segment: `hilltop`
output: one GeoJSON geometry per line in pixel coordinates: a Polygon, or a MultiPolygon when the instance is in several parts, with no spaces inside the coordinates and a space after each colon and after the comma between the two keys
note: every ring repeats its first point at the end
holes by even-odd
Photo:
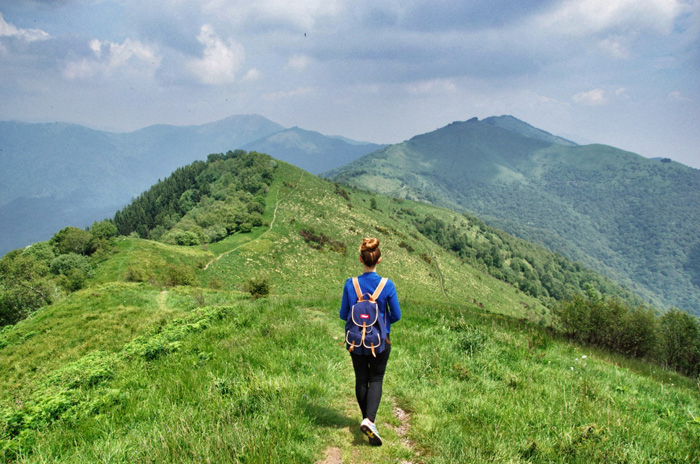
{"type": "MultiPolygon", "coordinates": [[[[624,298],[625,290],[565,259],[489,227],[473,217],[426,204],[377,195],[332,183],[264,155],[237,152],[215,156],[184,168],[150,190],[161,194],[181,184],[185,192],[209,191],[212,198],[172,203],[170,229],[160,237],[165,241],[198,240],[198,245],[175,245],[137,237],[137,233],[111,238],[89,257],[93,270],[80,287],[69,291],[70,274],[56,281],[62,295],[0,334],[0,444],[4,460],[11,462],[274,462],[297,463],[320,462],[326,455],[347,462],[555,462],[691,462],[700,458],[700,396],[695,381],[650,364],[567,342],[548,328],[553,300],[537,291],[536,269],[543,267],[566,281],[564,290],[578,293],[591,286],[624,298]],[[379,271],[397,283],[404,317],[393,329],[393,351],[378,423],[388,443],[380,449],[367,448],[359,432],[350,361],[342,346],[342,322],[337,317],[343,281],[359,270],[356,247],[367,234],[379,236],[384,258],[379,271]],[[234,212],[226,238],[207,235],[199,223],[220,200],[244,215],[239,222],[234,212]],[[522,288],[494,277],[497,268],[505,278],[509,268],[527,276],[522,288]],[[251,300],[251,284],[266,282],[262,298],[251,300]],[[263,202],[260,226],[245,227],[263,202]],[[241,162],[256,174],[236,177],[241,162]]],[[[153,193],[145,192],[121,213],[123,220],[140,215],[157,219],[143,231],[162,233],[160,219],[146,212],[153,193]]],[[[26,263],[49,252],[46,245],[3,257],[26,263]]],[[[67,237],[86,236],[71,229],[56,234],[54,245],[74,245],[67,237]]],[[[108,226],[95,224],[89,232],[94,237],[108,226]]]]}
{"type": "Polygon", "coordinates": [[[476,118],[463,122],[456,122],[435,131],[417,136],[403,143],[388,146],[324,175],[333,180],[387,195],[424,201],[474,214],[490,224],[527,240],[538,243],[601,272],[632,289],[652,304],[663,308],[676,307],[700,315],[700,276],[697,263],[700,243],[695,232],[700,226],[700,171],[666,159],[659,161],[604,145],[579,145],[535,128],[508,115],[480,121],[476,118]]]}

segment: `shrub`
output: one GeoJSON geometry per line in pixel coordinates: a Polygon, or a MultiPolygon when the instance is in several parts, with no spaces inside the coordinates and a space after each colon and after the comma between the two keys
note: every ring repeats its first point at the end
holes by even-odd
{"type": "Polygon", "coordinates": [[[247,280],[245,284],[245,291],[250,293],[252,298],[256,299],[268,296],[270,291],[270,286],[269,282],[267,278],[259,277],[254,277],[247,280]]]}
{"type": "Polygon", "coordinates": [[[694,317],[678,309],[674,308],[662,315],[660,319],[661,339],[661,361],[666,365],[687,375],[697,375],[700,371],[700,326],[694,317]]]}
{"type": "Polygon", "coordinates": [[[262,215],[258,212],[253,212],[249,214],[247,222],[251,223],[253,227],[261,226],[263,223],[263,219],[262,215]]]}
{"type": "Polygon", "coordinates": [[[227,235],[227,229],[223,225],[217,224],[203,230],[203,234],[204,233],[206,241],[210,243],[216,242],[226,237],[227,235]]]}
{"type": "Polygon", "coordinates": [[[91,233],[75,227],[66,227],[54,235],[49,242],[52,246],[57,254],[75,253],[81,255],[90,255],[94,250],[92,242],[93,241],[93,237],[91,233]]]}
{"type": "Polygon", "coordinates": [[[165,243],[176,245],[187,246],[200,245],[201,241],[199,237],[195,232],[176,229],[171,231],[164,236],[163,239],[165,243]]]}
{"type": "Polygon", "coordinates": [[[22,254],[34,256],[38,261],[51,262],[55,257],[53,250],[49,242],[40,242],[30,246],[23,250],[22,254]]]}
{"type": "Polygon", "coordinates": [[[332,239],[322,233],[317,233],[311,229],[303,229],[298,232],[304,239],[305,242],[314,249],[321,250],[326,244],[334,251],[345,254],[347,250],[345,243],[332,239]]]}
{"type": "Polygon", "coordinates": [[[413,247],[404,241],[401,241],[398,246],[403,248],[407,250],[409,253],[414,251],[413,247]]]}
{"type": "Polygon", "coordinates": [[[90,229],[89,229],[95,239],[102,239],[106,240],[115,237],[118,233],[116,225],[110,220],[104,220],[99,222],[94,222],[90,229]]]}
{"type": "Polygon", "coordinates": [[[66,274],[60,276],[58,280],[59,284],[65,289],[70,292],[74,292],[83,288],[88,278],[87,274],[81,269],[76,268],[71,270],[66,274]]]}
{"type": "Polygon", "coordinates": [[[184,286],[186,285],[191,286],[196,284],[197,280],[193,269],[184,265],[169,265],[166,272],[164,283],[167,286],[184,286]]]}
{"type": "Polygon", "coordinates": [[[146,271],[143,267],[135,265],[129,265],[123,278],[128,282],[144,282],[148,280],[148,275],[146,271]]]}
{"type": "Polygon", "coordinates": [[[71,252],[71,253],[59,255],[51,261],[50,269],[53,274],[67,276],[70,271],[77,269],[82,271],[86,276],[92,273],[92,266],[89,260],[86,256],[79,255],[71,252]]]}

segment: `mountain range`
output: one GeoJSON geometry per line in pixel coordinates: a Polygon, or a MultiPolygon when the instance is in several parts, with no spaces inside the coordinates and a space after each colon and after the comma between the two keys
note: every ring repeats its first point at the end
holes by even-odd
{"type": "Polygon", "coordinates": [[[700,237],[697,233],[700,223],[700,171],[667,159],[653,160],[606,145],[579,145],[535,128],[511,116],[502,116],[453,123],[445,127],[384,148],[324,175],[336,181],[388,195],[417,199],[452,208],[471,212],[491,224],[527,240],[536,242],[597,270],[628,286],[651,303],[662,308],[674,306],[700,315],[700,237]]]}
{"type": "Polygon", "coordinates": [[[191,161],[237,147],[268,154],[339,182],[386,195],[423,201],[476,215],[491,225],[548,248],[603,273],[631,289],[659,309],[674,306],[700,315],[700,239],[695,232],[700,224],[700,171],[667,159],[649,159],[610,146],[581,145],[549,133],[508,115],[458,122],[395,145],[383,146],[283,126],[256,115],[240,115],[205,125],[180,127],[159,125],[120,135],[67,124],[0,123],[0,253],[49,237],[55,231],[68,225],[84,226],[109,216],[158,180],[191,161]]]}
{"type": "Polygon", "coordinates": [[[239,148],[250,150],[274,152],[279,159],[286,160],[315,174],[341,165],[381,147],[380,145],[327,136],[298,128],[288,129],[259,115],[239,115],[203,125],[193,126],[156,125],[128,133],[110,133],[72,124],[58,123],[32,124],[14,121],[0,122],[0,256],[10,250],[49,238],[56,230],[69,225],[83,227],[109,216],[143,191],[178,168],[212,153],[220,153],[239,148]]]}

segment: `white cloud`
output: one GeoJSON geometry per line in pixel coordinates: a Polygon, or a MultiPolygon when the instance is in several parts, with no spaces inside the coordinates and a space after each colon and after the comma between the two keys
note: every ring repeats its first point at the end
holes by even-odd
{"type": "Polygon", "coordinates": [[[187,64],[189,71],[199,78],[202,83],[214,85],[232,83],[245,58],[245,52],[243,46],[239,43],[232,39],[225,41],[218,37],[212,25],[206,24],[201,27],[198,41],[205,46],[202,58],[190,60],[187,64]]]}
{"type": "Polygon", "coordinates": [[[257,80],[261,77],[261,73],[258,69],[252,68],[244,75],[245,76],[241,79],[244,81],[252,81],[257,80]]]}
{"type": "Polygon", "coordinates": [[[594,89],[587,92],[583,92],[576,94],[571,99],[576,103],[582,104],[586,106],[605,106],[608,102],[604,90],[598,89],[594,89]]]}
{"type": "Polygon", "coordinates": [[[15,37],[20,38],[29,42],[40,40],[45,40],[50,38],[50,35],[44,31],[39,29],[22,29],[6,22],[1,11],[0,13],[0,37],[15,37]]]}
{"type": "Polygon", "coordinates": [[[616,27],[644,29],[664,34],[670,33],[673,29],[675,19],[680,15],[691,10],[692,6],[682,0],[569,0],[557,4],[554,10],[550,11],[539,18],[539,23],[544,29],[568,35],[581,35],[600,32],[616,27]]]}
{"type": "Polygon", "coordinates": [[[613,36],[609,36],[604,39],[600,40],[598,43],[599,48],[607,54],[615,58],[629,58],[629,52],[628,41],[625,37],[618,35],[613,36]]]}
{"type": "Polygon", "coordinates": [[[139,77],[151,77],[160,64],[161,59],[154,48],[136,40],[126,39],[122,44],[94,39],[88,44],[96,59],[84,59],[70,62],[64,67],[63,76],[69,79],[82,79],[100,75],[107,77],[118,75],[123,75],[139,77]]]}
{"type": "Polygon", "coordinates": [[[101,58],[101,42],[97,39],[95,39],[91,41],[89,45],[91,49],[99,60],[100,56],[101,58]]]}
{"type": "Polygon", "coordinates": [[[294,55],[289,59],[285,68],[301,71],[307,68],[311,61],[309,57],[304,55],[294,55]]]}

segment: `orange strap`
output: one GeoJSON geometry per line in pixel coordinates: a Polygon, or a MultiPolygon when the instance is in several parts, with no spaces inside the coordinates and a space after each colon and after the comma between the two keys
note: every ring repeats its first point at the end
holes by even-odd
{"type": "MultiPolygon", "coordinates": [[[[376,301],[379,296],[383,290],[389,278],[383,277],[374,292],[370,297],[370,301],[376,301]]],[[[363,295],[360,287],[358,278],[353,276],[352,281],[359,301],[363,301],[363,295]]]]}
{"type": "Polygon", "coordinates": [[[388,280],[389,279],[385,277],[383,278],[382,278],[374,293],[372,294],[371,299],[372,301],[376,301],[381,293],[388,280]]]}
{"type": "Polygon", "coordinates": [[[353,283],[358,299],[358,301],[363,301],[361,288],[360,288],[358,279],[357,277],[353,277],[352,279],[353,283]]]}

